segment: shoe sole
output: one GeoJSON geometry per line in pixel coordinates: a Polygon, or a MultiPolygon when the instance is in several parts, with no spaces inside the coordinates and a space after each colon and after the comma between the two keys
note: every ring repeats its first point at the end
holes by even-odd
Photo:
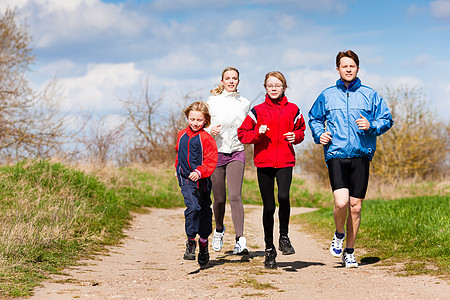
{"type": "Polygon", "coordinates": [[[202,266],[206,265],[209,261],[209,256],[208,259],[204,261],[200,261],[199,259],[198,263],[201,267],[202,266]]]}
{"type": "Polygon", "coordinates": [[[277,269],[277,265],[273,266],[269,266],[265,265],[265,269],[277,269]]]}
{"type": "Polygon", "coordinates": [[[194,256],[190,256],[184,255],[183,258],[185,260],[195,260],[195,254],[194,256]]]}
{"type": "Polygon", "coordinates": [[[247,249],[245,249],[240,252],[233,253],[235,252],[232,253],[235,255],[249,255],[249,250],[247,249]]]}

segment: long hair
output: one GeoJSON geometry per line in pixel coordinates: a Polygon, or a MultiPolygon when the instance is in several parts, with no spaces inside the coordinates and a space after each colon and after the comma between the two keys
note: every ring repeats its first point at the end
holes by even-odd
{"type": "MultiPolygon", "coordinates": [[[[224,87],[220,82],[216,88],[210,91],[211,94],[215,96],[218,95],[219,95],[223,92],[224,88],[224,87]]],[[[236,72],[238,75],[238,80],[239,78],[239,72],[236,68],[232,67],[226,67],[222,72],[221,80],[222,78],[222,81],[225,73],[225,72],[230,71],[236,71],[236,72]]]]}
{"type": "Polygon", "coordinates": [[[211,116],[209,112],[209,108],[207,103],[206,102],[198,101],[199,102],[195,102],[188,106],[184,111],[186,118],[188,118],[190,112],[193,111],[198,111],[202,113],[205,119],[205,124],[204,126],[205,128],[209,126],[211,122],[211,116]]]}

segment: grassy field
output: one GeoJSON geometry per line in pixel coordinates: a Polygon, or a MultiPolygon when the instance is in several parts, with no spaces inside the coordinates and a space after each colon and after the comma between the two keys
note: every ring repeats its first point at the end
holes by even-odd
{"type": "MultiPolygon", "coordinates": [[[[184,205],[172,168],[163,166],[119,168],[84,166],[71,167],[46,161],[25,161],[14,165],[0,167],[0,220],[2,228],[0,235],[0,296],[30,296],[34,287],[50,274],[59,272],[68,266],[76,264],[79,259],[104,251],[106,245],[117,244],[123,236],[121,231],[130,221],[130,212],[140,210],[144,207],[156,207],[167,208],[184,205]]],[[[449,193],[440,196],[407,198],[389,201],[373,200],[364,202],[363,221],[357,246],[367,248],[372,255],[377,255],[384,261],[404,261],[410,273],[449,274],[449,193]]],[[[311,230],[322,230],[328,239],[332,231],[331,196],[329,190],[295,176],[292,183],[291,196],[293,206],[320,207],[317,212],[304,215],[298,221],[311,225],[311,230]]],[[[243,190],[243,202],[251,204],[261,204],[255,172],[246,172],[243,190]]]]}

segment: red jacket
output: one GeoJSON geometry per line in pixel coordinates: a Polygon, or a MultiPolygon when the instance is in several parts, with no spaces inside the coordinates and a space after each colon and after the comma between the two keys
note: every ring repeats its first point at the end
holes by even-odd
{"type": "Polygon", "coordinates": [[[183,185],[190,185],[200,187],[203,185],[207,186],[203,179],[208,179],[214,171],[216,167],[218,159],[218,152],[215,140],[212,136],[203,129],[196,132],[193,132],[188,125],[188,127],[178,132],[178,138],[176,148],[177,153],[176,158],[175,165],[180,186],[183,185]],[[192,171],[196,171],[200,176],[200,178],[197,182],[193,182],[187,178],[192,171]]]}
{"type": "Polygon", "coordinates": [[[305,122],[300,110],[296,104],[289,102],[284,95],[276,104],[266,95],[265,101],[251,109],[249,113],[238,130],[238,137],[241,142],[247,144],[254,144],[254,163],[256,167],[261,168],[269,167],[276,168],[292,167],[295,166],[295,154],[293,144],[297,144],[304,140],[305,122]],[[295,132],[295,138],[294,143],[289,143],[283,135],[288,132],[295,132]],[[267,125],[268,129],[265,134],[259,134],[259,127],[262,125],[267,125]]]}

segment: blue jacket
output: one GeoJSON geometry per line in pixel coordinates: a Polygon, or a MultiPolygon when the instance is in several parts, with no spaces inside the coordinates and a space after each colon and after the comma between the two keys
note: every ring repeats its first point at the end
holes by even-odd
{"type": "Polygon", "coordinates": [[[356,78],[354,82],[347,88],[341,80],[337,80],[336,85],[325,89],[318,97],[309,111],[309,123],[315,143],[320,144],[320,135],[326,131],[331,133],[332,139],[324,148],[325,161],[334,158],[347,158],[366,157],[371,161],[376,149],[376,137],[382,134],[391,128],[393,121],[389,110],[384,100],[372,89],[366,86],[362,85],[360,79],[356,78]],[[370,123],[370,128],[366,131],[359,129],[355,121],[360,118],[360,114],[366,118],[370,123]]]}

